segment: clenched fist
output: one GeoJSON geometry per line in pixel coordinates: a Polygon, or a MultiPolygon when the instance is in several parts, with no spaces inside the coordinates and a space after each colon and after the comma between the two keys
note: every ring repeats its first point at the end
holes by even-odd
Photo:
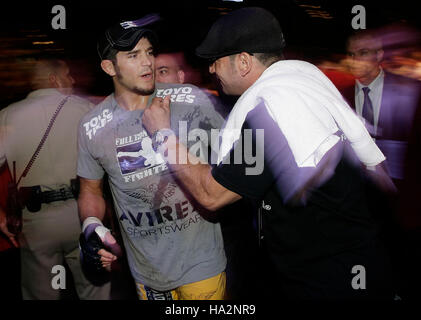
{"type": "Polygon", "coordinates": [[[142,123],[145,128],[151,136],[157,131],[161,129],[167,128],[171,128],[170,119],[170,96],[166,96],[165,98],[161,98],[157,97],[154,98],[151,105],[144,111],[142,118],[142,123]]]}

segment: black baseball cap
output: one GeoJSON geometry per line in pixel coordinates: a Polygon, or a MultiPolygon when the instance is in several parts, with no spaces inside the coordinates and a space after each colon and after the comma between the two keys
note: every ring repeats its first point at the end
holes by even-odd
{"type": "Polygon", "coordinates": [[[285,41],[278,21],[270,12],[265,9],[257,7],[248,7],[233,11],[221,17],[213,24],[204,40],[196,50],[196,55],[203,58],[210,59],[217,59],[226,56],[242,52],[257,53],[280,53],[285,46],[285,41]]]}
{"type": "Polygon", "coordinates": [[[131,21],[125,21],[114,25],[107,29],[103,35],[99,39],[97,45],[98,54],[102,60],[106,60],[111,48],[113,48],[119,51],[129,51],[133,49],[141,38],[146,37],[154,47],[157,43],[158,39],[154,31],[144,27],[160,20],[160,16],[157,14],[151,14],[142,18],[131,21]]]}

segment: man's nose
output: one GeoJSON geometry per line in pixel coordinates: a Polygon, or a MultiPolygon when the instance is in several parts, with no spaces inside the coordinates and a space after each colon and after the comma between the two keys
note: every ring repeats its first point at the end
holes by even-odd
{"type": "Polygon", "coordinates": [[[145,56],[141,59],[141,64],[144,66],[151,66],[152,64],[152,60],[155,58],[152,56],[147,55],[145,56]]]}

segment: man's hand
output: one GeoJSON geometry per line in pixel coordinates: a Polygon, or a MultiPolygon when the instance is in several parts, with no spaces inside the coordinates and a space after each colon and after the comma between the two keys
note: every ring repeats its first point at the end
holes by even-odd
{"type": "Polygon", "coordinates": [[[169,95],[164,98],[160,98],[156,97],[154,98],[152,104],[144,112],[142,118],[142,123],[143,125],[150,135],[161,129],[167,128],[171,128],[170,117],[170,97],[169,95]]]}
{"type": "Polygon", "coordinates": [[[87,266],[89,268],[100,270],[104,267],[107,271],[111,271],[111,265],[113,261],[117,260],[117,258],[121,256],[121,249],[115,239],[111,234],[110,230],[99,223],[91,223],[85,227],[84,226],[80,239],[81,254],[82,260],[87,266]]]}
{"type": "Polygon", "coordinates": [[[105,234],[103,239],[101,239],[103,242],[105,246],[109,251],[108,251],[104,249],[99,250],[98,253],[101,257],[100,261],[102,262],[102,266],[108,271],[111,271],[111,264],[116,260],[122,255],[120,247],[115,239],[112,235],[110,231],[108,230],[105,234]]]}
{"type": "Polygon", "coordinates": [[[6,214],[0,207],[0,231],[4,233],[9,239],[14,246],[17,247],[19,246],[17,241],[16,240],[16,235],[10,232],[9,231],[7,227],[7,221],[6,214]]]}
{"type": "Polygon", "coordinates": [[[79,240],[82,267],[85,273],[85,275],[92,283],[97,284],[106,283],[109,279],[108,271],[110,273],[112,263],[118,259],[122,254],[121,249],[114,237],[111,234],[110,230],[103,226],[101,221],[94,217],[90,217],[85,220],[79,240]]]}

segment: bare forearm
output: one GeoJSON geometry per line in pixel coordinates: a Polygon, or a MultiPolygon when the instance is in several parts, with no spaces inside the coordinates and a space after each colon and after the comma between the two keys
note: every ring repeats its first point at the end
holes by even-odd
{"type": "Polygon", "coordinates": [[[103,220],[105,213],[106,206],[105,205],[105,201],[102,196],[91,194],[86,193],[84,194],[80,194],[78,199],[78,203],[79,213],[81,221],[84,221],[88,217],[96,217],[101,220],[103,220]]]}
{"type": "Polygon", "coordinates": [[[78,199],[78,203],[79,215],[82,222],[88,217],[96,217],[101,220],[104,218],[106,210],[106,204],[104,199],[102,195],[102,182],[92,182],[92,180],[88,180],[81,178],[81,184],[80,193],[78,199]]]}
{"type": "Polygon", "coordinates": [[[195,199],[200,204],[207,209],[213,211],[218,209],[241,198],[240,196],[226,189],[215,181],[211,173],[211,166],[208,164],[200,163],[200,159],[189,153],[185,146],[177,140],[167,144],[168,150],[168,156],[167,161],[177,179],[183,186],[195,199]],[[182,159],[185,161],[180,161],[182,159]]]}
{"type": "Polygon", "coordinates": [[[142,118],[142,123],[146,129],[152,136],[155,143],[159,142],[162,144],[159,148],[161,153],[167,147],[167,155],[166,159],[176,178],[189,193],[195,198],[197,202],[207,209],[212,211],[238,200],[241,196],[227,189],[216,181],[211,174],[211,167],[207,164],[199,163],[198,158],[188,153],[187,149],[183,144],[179,143],[173,132],[168,135],[161,132],[167,139],[161,137],[157,140],[160,130],[168,132],[170,127],[170,96],[168,95],[163,99],[155,98],[149,108],[144,111],[142,118]]]}

